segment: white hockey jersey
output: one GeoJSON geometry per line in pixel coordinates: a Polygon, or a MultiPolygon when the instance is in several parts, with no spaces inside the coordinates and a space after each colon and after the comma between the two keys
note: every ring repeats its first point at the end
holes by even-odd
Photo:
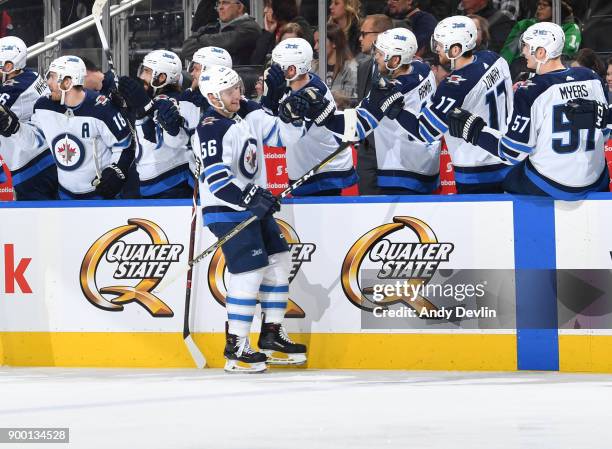
{"type": "MultiPolygon", "coordinates": [[[[376,149],[378,186],[385,188],[404,188],[423,193],[431,193],[439,186],[440,142],[424,143],[412,136],[394,120],[384,117],[374,131],[376,149]]],[[[404,95],[404,109],[418,115],[423,105],[429,101],[436,91],[436,83],[434,74],[426,64],[414,60],[411,64],[411,70],[409,74],[399,76],[396,80],[401,84],[400,90],[404,95]]],[[[364,112],[360,108],[357,113],[364,112]]]]}
{"type": "MultiPolygon", "coordinates": [[[[310,121],[306,121],[306,134],[293,144],[286,147],[287,170],[290,182],[298,179],[338,148],[340,142],[331,131],[324,127],[319,127],[310,121]]],[[[345,151],[330,162],[293,193],[294,196],[309,195],[320,191],[345,188],[357,183],[357,176],[353,166],[352,152],[345,151]]],[[[301,89],[313,87],[323,94],[330,102],[334,103],[333,95],[317,75],[310,73],[310,82],[301,89]]],[[[278,126],[289,127],[294,125],[284,123],[278,126]]]]}
{"type": "MultiPolygon", "coordinates": [[[[24,146],[19,144],[19,139],[13,136],[9,137],[0,136],[0,154],[11,172],[13,184],[17,185],[29,179],[50,166],[54,165],[53,158],[44,139],[35,140],[32,146],[24,146]]],[[[8,80],[0,86],[0,104],[14,112],[22,123],[29,121],[36,101],[43,95],[47,95],[49,91],[46,83],[36,72],[26,69],[13,79],[8,80]]]]}
{"type": "Polygon", "coordinates": [[[200,203],[203,207],[204,221],[205,225],[217,222],[240,222],[250,217],[251,213],[239,205],[242,193],[247,184],[252,183],[265,188],[267,182],[264,159],[263,145],[284,146],[298,140],[305,132],[304,126],[279,127],[280,120],[266,113],[259,104],[252,101],[241,101],[241,111],[230,119],[218,113],[211,107],[205,111],[200,120],[194,140],[196,155],[200,160],[203,171],[199,178],[200,203]]]}
{"type": "Polygon", "coordinates": [[[414,135],[427,142],[433,143],[444,135],[455,171],[456,183],[471,184],[502,182],[508,171],[508,167],[497,157],[478,147],[449,135],[446,114],[453,108],[461,108],[481,117],[494,129],[505,131],[508,118],[512,112],[512,84],[508,63],[497,54],[489,51],[480,51],[475,53],[473,62],[452,72],[446,79],[441,82],[430,102],[422,110],[417,124],[412,114],[400,114],[397,121],[414,135]]]}
{"type": "Polygon", "coordinates": [[[514,95],[514,109],[507,132],[501,134],[485,127],[484,132],[499,139],[479,138],[479,144],[492,140],[490,151],[513,164],[520,164],[527,178],[541,189],[555,198],[570,200],[581,199],[588,191],[599,191],[608,185],[608,175],[604,154],[604,132],[600,129],[573,129],[563,111],[565,105],[570,99],[583,98],[606,103],[606,98],[602,82],[598,75],[590,69],[577,66],[536,76],[520,84],[514,95]]]}
{"type": "Polygon", "coordinates": [[[97,197],[92,181],[109,165],[118,161],[123,150],[131,145],[132,136],[126,122],[117,108],[105,97],[93,91],[85,90],[85,100],[77,107],[69,108],[51,100],[48,96],[41,97],[36,103],[30,122],[23,124],[14,136],[17,140],[16,144],[26,148],[37,144],[41,139],[45,140],[49,147],[57,165],[61,199],[84,199],[97,197]]]}
{"type": "MultiPolygon", "coordinates": [[[[149,197],[157,195],[168,189],[185,182],[192,183],[192,178],[190,168],[194,166],[192,149],[188,147],[189,135],[185,129],[180,129],[178,136],[172,136],[165,131],[157,121],[155,112],[154,117],[148,116],[136,121],[136,129],[138,145],[136,157],[136,165],[140,180],[140,192],[143,197],[149,197]]],[[[170,96],[176,99],[180,95],[177,93],[170,96]]]]}

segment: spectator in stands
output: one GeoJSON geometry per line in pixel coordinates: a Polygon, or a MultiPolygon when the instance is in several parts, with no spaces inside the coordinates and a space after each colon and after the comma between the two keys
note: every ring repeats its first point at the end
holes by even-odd
{"type": "MultiPolygon", "coordinates": [[[[539,22],[552,20],[552,0],[539,0],[535,18],[525,19],[516,23],[508,36],[500,54],[511,65],[516,60],[521,58],[520,38],[524,31],[532,25],[539,22]]],[[[572,9],[565,1],[561,1],[562,25],[565,35],[565,44],[563,54],[567,57],[573,57],[577,52],[581,42],[581,33],[579,28],[574,19],[572,9]]]]}
{"type": "Polygon", "coordinates": [[[488,21],[482,17],[474,14],[467,15],[474,21],[478,33],[477,35],[476,46],[474,51],[487,50],[488,48],[490,37],[488,21]]]}
{"type": "MultiPolygon", "coordinates": [[[[393,28],[393,20],[388,16],[383,14],[368,15],[361,24],[360,35],[360,42],[361,52],[358,60],[357,79],[357,101],[361,101],[365,96],[369,94],[372,76],[375,70],[375,64],[373,56],[373,45],[380,33],[393,28]]],[[[377,183],[377,165],[374,135],[372,132],[368,137],[357,146],[357,171],[359,178],[358,185],[360,195],[377,195],[381,193],[377,183]]]]}
{"type": "MultiPolygon", "coordinates": [[[[519,0],[492,0],[492,5],[494,9],[498,10],[504,14],[513,21],[516,21],[519,16],[520,8],[521,6],[519,0]]],[[[464,11],[463,5],[460,4],[457,9],[459,12],[464,11]]]]}
{"type": "MultiPolygon", "coordinates": [[[[344,108],[357,105],[357,62],[349,49],[344,31],[336,23],[327,23],[326,59],[320,54],[318,60],[313,61],[313,72],[317,73],[320,62],[325,60],[327,62],[327,75],[325,81],[335,99],[338,110],[346,109],[344,108]]],[[[319,46],[318,33],[315,31],[315,51],[319,52],[319,46]]]]}
{"type": "Polygon", "coordinates": [[[385,12],[392,18],[398,20],[403,20],[413,32],[417,38],[418,50],[416,55],[422,57],[427,53],[429,49],[430,39],[437,24],[437,19],[431,14],[420,9],[418,0],[388,0],[385,12]]]}
{"type": "Polygon", "coordinates": [[[301,27],[303,36],[309,43],[313,44],[313,35],[309,23],[302,17],[298,16],[298,8],[295,0],[265,0],[264,5],[264,28],[260,37],[258,38],[256,46],[251,58],[251,64],[258,65],[264,65],[269,58],[273,49],[280,40],[282,27],[291,22],[296,23],[301,27]]]}
{"type": "Polygon", "coordinates": [[[193,18],[191,30],[194,33],[199,32],[203,32],[204,28],[211,27],[216,33],[218,24],[218,15],[216,5],[216,0],[201,0],[198,5],[193,18]]]}
{"type": "Polygon", "coordinates": [[[575,57],[574,61],[571,64],[572,67],[577,67],[577,66],[589,68],[596,72],[604,81],[606,78],[606,68],[603,62],[592,49],[588,48],[584,48],[579,50],[575,57]]]}
{"type": "Polygon", "coordinates": [[[356,55],[359,51],[359,30],[360,16],[361,0],[331,0],[329,10],[329,17],[328,24],[334,23],[340,27],[340,28],[345,34],[351,54],[356,55]]]}
{"type": "MultiPolygon", "coordinates": [[[[488,20],[490,35],[489,50],[496,52],[500,51],[515,22],[507,15],[500,10],[494,7],[491,0],[462,0],[463,9],[467,15],[473,14],[478,15],[488,20]]],[[[459,12],[461,15],[463,12],[459,12]]]]}
{"type": "Polygon", "coordinates": [[[612,58],[607,59],[606,81],[608,89],[607,91],[608,99],[608,103],[612,103],[612,58]]]}
{"type": "Polygon", "coordinates": [[[258,39],[261,33],[261,29],[254,19],[247,14],[249,0],[219,0],[216,5],[219,16],[218,28],[207,27],[202,31],[198,31],[192,35],[184,42],[181,54],[182,60],[190,60],[197,49],[207,46],[215,46],[223,48],[230,53],[235,65],[248,65],[258,39]]]}

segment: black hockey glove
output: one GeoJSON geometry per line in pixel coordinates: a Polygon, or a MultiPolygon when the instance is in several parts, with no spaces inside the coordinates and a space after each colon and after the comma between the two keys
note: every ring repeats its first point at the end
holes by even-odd
{"type": "Polygon", "coordinates": [[[336,109],[332,102],[331,102],[315,88],[310,87],[299,91],[289,96],[281,103],[279,111],[279,118],[285,122],[289,123],[298,121],[306,118],[312,121],[318,126],[325,126],[335,113],[336,109]]]}
{"type": "Polygon", "coordinates": [[[0,135],[5,137],[9,137],[14,134],[18,131],[20,127],[20,123],[17,115],[8,108],[7,108],[0,104],[0,135]]]}
{"type": "Polygon", "coordinates": [[[108,70],[104,75],[100,92],[101,94],[106,96],[110,96],[111,92],[117,88],[115,81],[115,76],[111,70],[108,70]]]}
{"type": "Polygon", "coordinates": [[[278,64],[272,64],[271,67],[264,72],[264,91],[261,100],[261,104],[275,115],[278,113],[279,103],[285,93],[289,90],[284,72],[278,64]]]}
{"type": "Polygon", "coordinates": [[[404,108],[404,97],[399,88],[399,83],[387,79],[383,77],[374,77],[371,89],[366,101],[362,102],[362,106],[371,113],[380,121],[384,116],[394,120],[404,108]]]}
{"type": "Polygon", "coordinates": [[[114,199],[120,192],[126,181],[126,175],[116,164],[112,164],[103,170],[100,176],[100,179],[96,178],[91,184],[96,186],[95,191],[105,199],[114,199]]]}
{"type": "Polygon", "coordinates": [[[280,211],[280,202],[270,191],[253,184],[249,183],[243,191],[242,197],[239,205],[247,209],[260,219],[262,219],[268,215],[280,211]]]}
{"type": "Polygon", "coordinates": [[[467,142],[476,145],[480,134],[486,123],[481,117],[459,108],[455,108],[447,113],[447,117],[450,136],[464,139],[467,142]]]}
{"type": "Polygon", "coordinates": [[[593,128],[606,129],[608,122],[608,105],[597,101],[581,98],[569,100],[563,110],[573,129],[595,129],[593,128]]]}
{"type": "Polygon", "coordinates": [[[157,111],[157,120],[165,131],[172,136],[177,136],[179,133],[184,121],[175,102],[171,99],[167,98],[156,98],[155,103],[155,107],[157,111]]]}
{"type": "Polygon", "coordinates": [[[119,77],[119,84],[118,88],[119,92],[125,101],[127,105],[132,111],[137,119],[143,118],[147,113],[153,110],[154,103],[145,90],[144,87],[143,81],[139,79],[135,79],[125,76],[119,77]]]}

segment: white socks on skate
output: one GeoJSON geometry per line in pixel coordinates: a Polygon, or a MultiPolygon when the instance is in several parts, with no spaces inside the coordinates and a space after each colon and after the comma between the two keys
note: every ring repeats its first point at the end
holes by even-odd
{"type": "Polygon", "coordinates": [[[282,323],[287,306],[289,286],[288,284],[290,261],[289,251],[269,256],[269,264],[264,270],[263,280],[259,289],[259,297],[261,304],[262,310],[265,314],[265,323],[282,323]]]}

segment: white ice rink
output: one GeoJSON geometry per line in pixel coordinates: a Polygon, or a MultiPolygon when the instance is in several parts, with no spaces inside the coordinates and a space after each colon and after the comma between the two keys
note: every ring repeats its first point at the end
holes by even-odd
{"type": "Polygon", "coordinates": [[[274,371],[258,375],[226,375],[220,370],[158,370],[28,369],[0,368],[0,427],[70,427],[70,444],[0,444],[8,449],[23,447],[27,449],[59,447],[121,449],[234,448],[238,449],[273,448],[348,448],[352,449],[399,448],[446,448],[603,449],[612,447],[612,376],[547,373],[486,373],[375,371],[274,371]]]}

